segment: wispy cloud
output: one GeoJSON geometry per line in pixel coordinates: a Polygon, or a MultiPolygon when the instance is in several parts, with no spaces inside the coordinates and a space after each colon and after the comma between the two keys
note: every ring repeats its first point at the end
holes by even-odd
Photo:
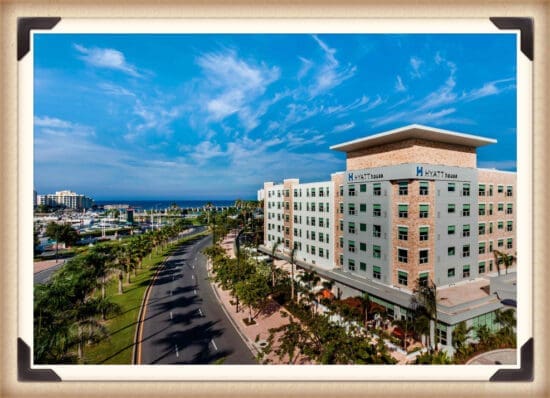
{"type": "MultiPolygon", "coordinates": [[[[229,116],[237,113],[241,121],[248,130],[257,126],[258,120],[267,110],[270,104],[266,102],[259,109],[252,106],[253,102],[265,93],[268,86],[280,78],[280,70],[277,66],[269,67],[262,63],[255,64],[239,58],[235,51],[202,54],[197,60],[197,64],[202,68],[205,83],[202,88],[206,96],[201,100],[212,121],[220,121],[229,116]]],[[[279,99],[275,98],[275,102],[279,99]]]]}
{"type": "Polygon", "coordinates": [[[314,63],[310,60],[303,57],[297,57],[301,60],[301,65],[300,69],[297,74],[297,79],[299,80],[306,76],[312,67],[314,63]]]}
{"type": "Polygon", "coordinates": [[[355,123],[353,121],[348,123],[338,125],[333,128],[332,132],[334,133],[338,133],[346,131],[355,127],[355,123]]]}
{"type": "Polygon", "coordinates": [[[362,97],[355,100],[351,103],[347,105],[342,105],[330,106],[326,108],[326,112],[329,114],[339,113],[346,112],[359,108],[365,105],[369,102],[369,98],[367,96],[363,95],[362,97]]]}
{"type": "Polygon", "coordinates": [[[339,61],[335,57],[336,50],[330,47],[315,35],[313,37],[324,53],[324,62],[319,69],[315,76],[312,84],[309,88],[309,94],[311,98],[315,97],[339,85],[344,81],[350,78],[355,74],[357,69],[356,66],[349,65],[341,68],[339,61]]]}
{"type": "Polygon", "coordinates": [[[517,167],[517,161],[515,160],[489,160],[485,161],[479,161],[479,168],[497,169],[504,170],[515,171],[517,167]]]}
{"type": "Polygon", "coordinates": [[[382,99],[380,95],[377,95],[376,99],[368,104],[368,106],[361,110],[364,111],[369,111],[375,108],[376,108],[386,102],[386,101],[382,99]]]}
{"type": "Polygon", "coordinates": [[[34,125],[38,133],[61,137],[72,136],[82,137],[95,136],[95,131],[93,127],[88,126],[61,119],[45,116],[43,117],[35,116],[34,121],[34,125]]]}
{"type": "Polygon", "coordinates": [[[119,70],[134,77],[142,77],[143,75],[139,73],[137,67],[127,62],[123,53],[115,49],[105,48],[100,48],[94,47],[90,49],[78,44],[74,44],[74,48],[81,54],[80,58],[90,65],[97,67],[119,70]]]}
{"type": "Polygon", "coordinates": [[[107,94],[110,95],[119,96],[123,96],[136,97],[135,93],[134,93],[129,90],[125,88],[111,83],[107,83],[103,82],[98,85],[99,88],[107,94]]]}
{"type": "Polygon", "coordinates": [[[168,107],[162,104],[145,104],[140,100],[137,99],[132,112],[142,120],[129,126],[130,133],[140,134],[148,131],[152,131],[159,135],[171,135],[173,131],[170,125],[173,121],[181,115],[182,108],[176,106],[172,107],[168,107]]]}
{"type": "Polygon", "coordinates": [[[396,78],[395,89],[395,90],[399,92],[403,92],[407,90],[407,89],[403,83],[401,78],[402,77],[398,75],[396,78]]]}
{"type": "Polygon", "coordinates": [[[420,78],[422,75],[420,68],[424,62],[423,60],[417,57],[413,56],[410,59],[411,70],[410,75],[414,78],[420,78]]]}
{"type": "Polygon", "coordinates": [[[499,94],[505,91],[516,87],[514,84],[508,85],[504,87],[500,86],[504,83],[515,81],[515,78],[507,78],[493,81],[485,83],[482,87],[472,90],[468,92],[464,92],[460,98],[461,99],[467,102],[473,101],[485,97],[499,94]]]}

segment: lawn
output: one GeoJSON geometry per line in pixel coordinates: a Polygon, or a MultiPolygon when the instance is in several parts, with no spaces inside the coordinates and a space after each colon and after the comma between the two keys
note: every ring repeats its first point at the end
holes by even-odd
{"type": "Polygon", "coordinates": [[[120,306],[122,312],[117,316],[107,320],[105,325],[109,331],[109,337],[101,342],[92,346],[86,346],[84,352],[84,364],[131,364],[135,331],[137,324],[137,320],[144,293],[152,278],[164,259],[174,251],[177,245],[202,235],[208,235],[206,231],[182,239],[170,246],[165,250],[144,259],[143,268],[139,270],[136,277],[131,276],[131,284],[124,283],[123,294],[118,294],[118,281],[115,277],[109,284],[107,288],[107,297],[120,306]]]}

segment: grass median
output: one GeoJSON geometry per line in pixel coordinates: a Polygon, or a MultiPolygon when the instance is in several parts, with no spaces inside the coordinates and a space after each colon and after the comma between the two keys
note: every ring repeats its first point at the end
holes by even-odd
{"type": "Polygon", "coordinates": [[[118,294],[118,281],[116,277],[108,284],[106,293],[109,299],[120,306],[120,314],[109,319],[104,323],[109,332],[109,336],[97,344],[85,348],[83,362],[87,364],[131,364],[135,332],[137,325],[137,320],[143,296],[153,277],[165,258],[173,253],[177,246],[201,236],[206,236],[209,232],[202,232],[184,238],[170,245],[164,250],[159,250],[159,253],[148,256],[143,260],[142,268],[138,270],[137,277],[132,275],[130,285],[124,284],[123,294],[118,294]]]}

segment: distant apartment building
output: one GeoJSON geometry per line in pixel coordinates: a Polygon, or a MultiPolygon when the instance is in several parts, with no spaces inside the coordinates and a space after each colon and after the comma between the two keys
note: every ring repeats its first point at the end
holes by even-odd
{"type": "MultiPolygon", "coordinates": [[[[331,149],[347,153],[346,171],[332,174],[329,181],[303,184],[297,179],[285,179],[282,184],[264,183],[264,247],[267,252],[278,242],[286,256],[295,247],[295,259],[307,268],[316,269],[358,291],[367,291],[394,316],[403,318],[408,313],[408,301],[417,280],[424,283],[430,280],[439,287],[470,281],[496,271],[494,250],[516,254],[516,173],[476,168],[476,148],[497,142],[492,139],[417,125],[412,125],[333,146],[331,149]]],[[[451,326],[466,315],[439,318],[447,321],[438,325],[441,341],[450,343],[451,326]]],[[[489,299],[485,311],[492,311],[499,306],[489,299]]],[[[469,313],[466,319],[484,316],[482,305],[481,313],[469,313]]]]}
{"type": "Polygon", "coordinates": [[[37,205],[45,205],[55,207],[64,207],[78,210],[87,209],[91,208],[94,204],[93,200],[87,196],[70,191],[66,190],[67,191],[59,191],[54,194],[38,195],[37,198],[37,205]]]}

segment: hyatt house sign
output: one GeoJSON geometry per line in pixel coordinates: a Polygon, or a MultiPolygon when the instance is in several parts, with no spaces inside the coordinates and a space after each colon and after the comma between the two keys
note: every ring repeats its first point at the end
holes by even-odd
{"type": "Polygon", "coordinates": [[[347,172],[347,182],[360,182],[375,181],[409,179],[440,180],[473,181],[476,177],[476,169],[433,165],[429,164],[404,164],[402,165],[390,166],[350,171],[347,172]]]}

